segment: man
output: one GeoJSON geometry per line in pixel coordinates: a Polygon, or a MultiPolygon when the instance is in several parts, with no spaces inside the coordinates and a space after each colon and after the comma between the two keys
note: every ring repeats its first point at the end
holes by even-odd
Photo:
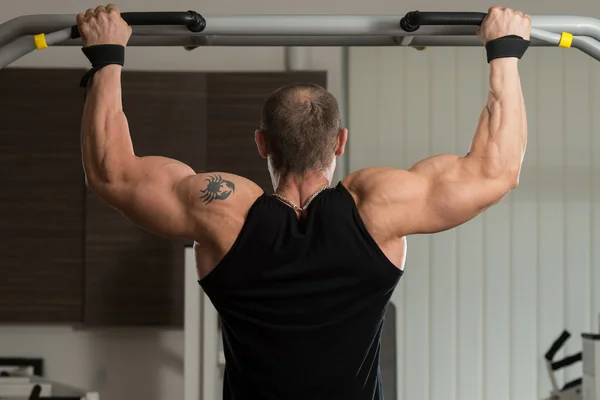
{"type": "MultiPolygon", "coordinates": [[[[493,7],[478,32],[490,59],[490,91],[467,156],[439,155],[423,160],[408,170],[389,168],[369,168],[352,173],[336,186],[331,187],[336,157],[343,154],[348,132],[342,127],[336,99],[324,89],[310,84],[289,85],[272,94],[265,102],[260,129],[254,134],[260,156],[266,158],[276,195],[268,196],[250,180],[224,172],[196,174],[191,168],[173,159],[135,156],[126,119],[121,102],[121,65],[109,65],[97,71],[89,84],[82,124],[82,153],[88,186],[137,225],[160,235],[193,239],[196,243],[197,268],[201,285],[221,315],[226,359],[224,399],[292,400],[377,399],[382,396],[379,360],[381,330],[386,306],[403,272],[407,235],[440,232],[463,224],[502,199],[517,184],[526,145],[526,117],[517,63],[527,47],[531,26],[530,17],[506,8],[493,7]],[[504,47],[494,55],[491,49],[499,43],[504,47]]],[[[131,33],[115,5],[108,5],[77,16],[85,47],[101,49],[103,45],[126,45],[131,33]]]]}

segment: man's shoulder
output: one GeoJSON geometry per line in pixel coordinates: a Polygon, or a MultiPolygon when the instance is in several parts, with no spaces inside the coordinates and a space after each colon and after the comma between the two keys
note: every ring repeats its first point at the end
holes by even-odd
{"type": "Polygon", "coordinates": [[[195,195],[196,204],[207,206],[214,205],[235,206],[239,206],[243,208],[244,204],[250,201],[252,202],[264,193],[263,189],[254,182],[241,176],[235,174],[224,172],[209,172],[207,173],[199,173],[190,178],[188,185],[189,191],[195,195]]]}
{"type": "Polygon", "coordinates": [[[209,229],[209,235],[227,234],[231,230],[236,230],[240,229],[251,207],[264,192],[262,188],[252,181],[248,179],[235,174],[224,172],[212,172],[208,173],[200,173],[193,176],[186,185],[185,194],[188,198],[190,206],[199,226],[199,230],[209,229]]]}
{"type": "Polygon", "coordinates": [[[263,189],[253,181],[235,174],[223,172],[200,173],[192,177],[188,188],[188,192],[192,202],[191,206],[196,226],[196,233],[193,239],[201,251],[197,256],[198,268],[202,276],[207,275],[230,250],[242,230],[251,208],[264,193],[263,189]]]}
{"type": "Polygon", "coordinates": [[[389,167],[371,167],[358,170],[350,174],[342,180],[342,184],[352,195],[358,203],[366,201],[372,201],[383,200],[382,196],[386,195],[386,193],[395,191],[402,187],[410,186],[411,182],[415,180],[414,174],[409,171],[397,168],[389,167]]]}

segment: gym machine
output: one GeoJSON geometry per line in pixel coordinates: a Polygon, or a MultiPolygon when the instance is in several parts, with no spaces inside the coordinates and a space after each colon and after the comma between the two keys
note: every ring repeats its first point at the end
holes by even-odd
{"type": "Polygon", "coordinates": [[[565,384],[561,387],[558,383],[555,374],[556,371],[560,370],[582,361],[582,352],[577,353],[558,361],[553,361],[556,354],[565,344],[571,335],[566,329],[552,345],[545,355],[546,366],[552,386],[551,396],[543,400],[582,400],[581,391],[582,393],[582,378],[579,378],[565,384]]]}
{"type": "Polygon", "coordinates": [[[99,400],[99,394],[96,392],[88,391],[49,380],[43,377],[43,360],[38,359],[16,358],[0,358],[0,399],[13,400],[99,400]]]}
{"type": "MultiPolygon", "coordinates": [[[[194,11],[182,12],[138,12],[122,13],[122,17],[134,28],[128,46],[181,46],[188,50],[206,46],[333,46],[340,47],[363,46],[397,46],[421,49],[430,46],[481,46],[475,32],[487,14],[476,12],[428,12],[412,11],[402,15],[224,15],[204,16],[194,11]]],[[[5,67],[35,50],[41,50],[54,46],[81,46],[80,34],[75,24],[76,15],[54,14],[19,16],[0,25],[0,69],[5,67]]],[[[552,46],[566,48],[575,48],[600,61],[600,20],[590,17],[566,15],[533,15],[532,19],[531,46],[552,46]]]]}
{"type": "Polygon", "coordinates": [[[596,370],[597,366],[600,366],[600,334],[582,334],[583,344],[583,348],[581,352],[568,356],[563,359],[558,361],[554,361],[555,355],[564,345],[571,336],[568,331],[564,331],[561,335],[552,345],[545,355],[546,366],[552,386],[551,396],[542,400],[600,400],[600,375],[597,375],[596,370]],[[566,383],[561,387],[558,383],[554,372],[573,365],[583,361],[583,377],[566,383]]]}
{"type": "Polygon", "coordinates": [[[583,344],[583,373],[582,396],[582,400],[596,400],[600,399],[600,373],[597,372],[600,368],[600,334],[582,334],[583,344]]]}

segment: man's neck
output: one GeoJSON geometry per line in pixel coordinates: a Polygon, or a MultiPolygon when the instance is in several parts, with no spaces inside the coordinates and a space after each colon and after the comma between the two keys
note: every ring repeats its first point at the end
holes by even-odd
{"type": "Polygon", "coordinates": [[[283,196],[297,206],[302,207],[315,193],[324,188],[330,186],[330,181],[321,173],[308,173],[301,177],[293,176],[287,176],[281,177],[275,186],[275,193],[283,196]]]}

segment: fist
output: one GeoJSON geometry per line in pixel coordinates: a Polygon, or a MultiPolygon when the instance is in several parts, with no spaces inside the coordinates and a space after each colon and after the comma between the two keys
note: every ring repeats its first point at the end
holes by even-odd
{"type": "Polygon", "coordinates": [[[531,24],[531,16],[525,15],[521,12],[506,8],[496,6],[490,8],[487,16],[483,21],[477,32],[478,37],[481,39],[484,45],[490,41],[504,36],[513,35],[519,36],[526,40],[530,40],[531,24]]]}
{"type": "Polygon", "coordinates": [[[77,15],[77,25],[82,38],[84,47],[107,44],[112,44],[126,46],[132,32],[131,27],[125,22],[121,16],[119,8],[115,4],[110,4],[105,7],[101,5],[95,9],[89,9],[84,13],[77,15]]]}

